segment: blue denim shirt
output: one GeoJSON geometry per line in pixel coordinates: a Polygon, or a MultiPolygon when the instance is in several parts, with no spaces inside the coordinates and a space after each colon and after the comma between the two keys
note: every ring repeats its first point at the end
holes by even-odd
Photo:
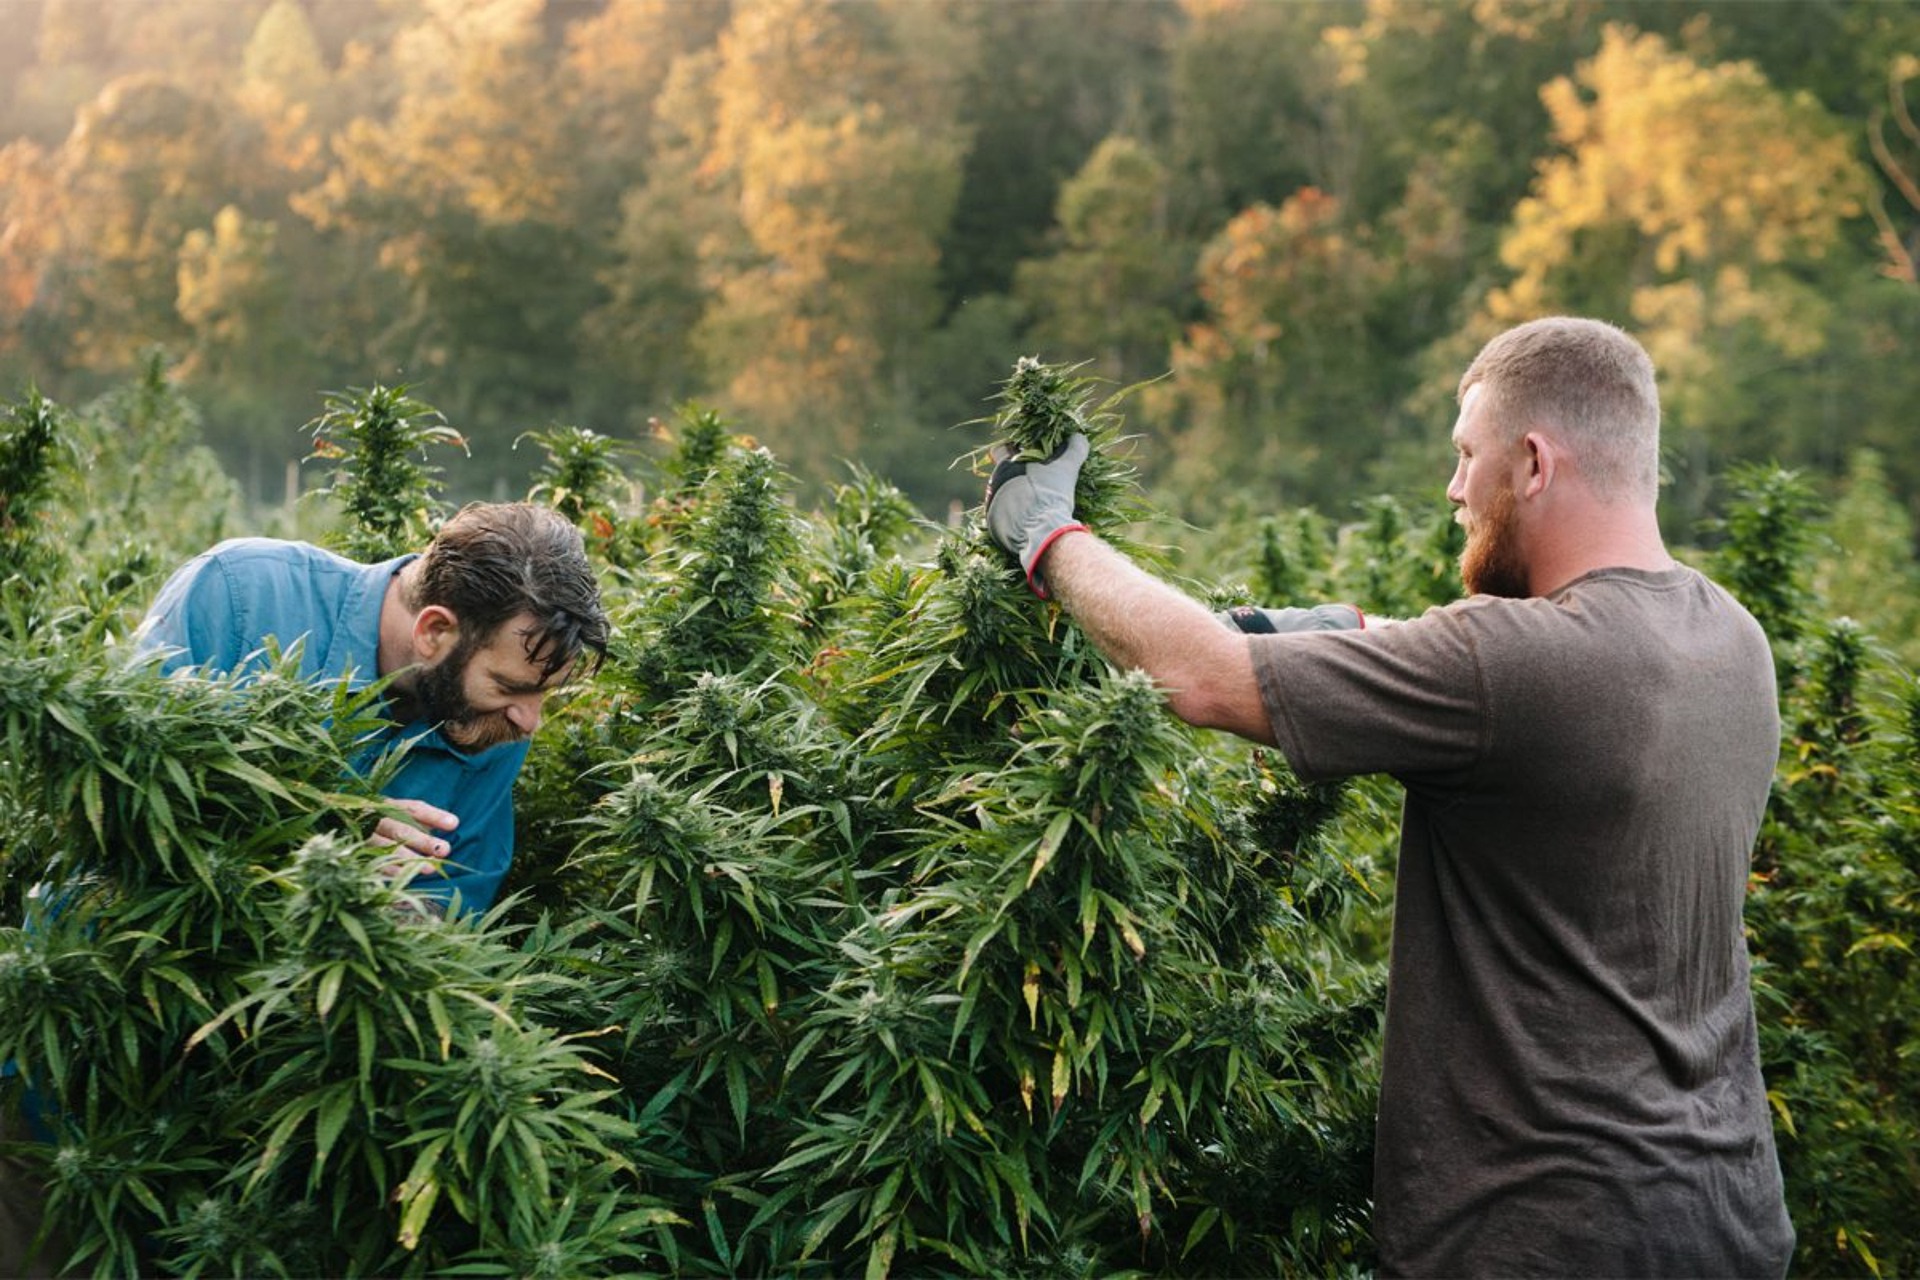
{"type": "MultiPolygon", "coordinates": [[[[135,639],[141,652],[163,652],[162,669],[241,673],[264,666],[266,640],[275,639],[283,652],[301,644],[300,673],[315,682],[347,678],[356,687],[376,679],[380,613],[389,582],[411,555],[373,565],[362,565],[310,544],[261,538],[226,540],[184,564],[162,587],[135,639]]],[[[459,816],[440,875],[416,877],[411,890],[477,913],[491,907],[513,856],[512,787],[529,749],[524,740],[469,753],[457,749],[429,724],[417,722],[386,729],[367,749],[366,761],[406,739],[413,745],[386,795],[425,801],[459,816]]]]}

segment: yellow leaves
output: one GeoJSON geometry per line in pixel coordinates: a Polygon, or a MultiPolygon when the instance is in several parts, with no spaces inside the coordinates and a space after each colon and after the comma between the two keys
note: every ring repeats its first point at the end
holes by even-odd
{"type": "Polygon", "coordinates": [[[195,229],[185,236],[179,257],[177,311],[185,322],[226,342],[240,338],[247,304],[268,283],[272,272],[272,253],[276,230],[275,224],[249,220],[233,205],[222,206],[211,229],[195,229]]]}
{"type": "Polygon", "coordinates": [[[295,0],[274,0],[258,21],[243,56],[242,75],[247,87],[268,89],[274,94],[298,100],[310,99],[324,90],[328,79],[325,57],[304,8],[295,0]]]}
{"type": "Polygon", "coordinates": [[[1351,89],[1363,83],[1367,75],[1368,45],[1365,37],[1359,28],[1332,26],[1322,32],[1322,42],[1328,50],[1334,64],[1334,84],[1343,89],[1351,89]]]}
{"type": "Polygon", "coordinates": [[[1364,312],[1364,300],[1381,279],[1384,268],[1376,256],[1344,226],[1340,200],[1314,188],[1303,188],[1278,208],[1259,203],[1238,214],[1203,250],[1199,265],[1199,291],[1208,306],[1208,321],[1190,329],[1187,340],[1175,349],[1175,363],[1183,382],[1204,373],[1209,366],[1239,357],[1261,365],[1288,332],[1325,333],[1349,328],[1364,312]]]}
{"type": "Polygon", "coordinates": [[[1914,949],[1911,943],[1903,936],[1883,931],[1871,933],[1857,940],[1849,946],[1845,955],[1850,959],[1858,953],[1888,950],[1896,950],[1911,955],[1914,949]]]}
{"type": "Polygon", "coordinates": [[[60,192],[53,180],[53,164],[44,150],[29,140],[19,139],[0,147],[0,311],[23,316],[38,292],[41,275],[61,241],[60,192]]]}
{"type": "Polygon", "coordinates": [[[755,135],[740,172],[742,220],[756,247],[811,280],[821,280],[847,266],[930,271],[937,261],[938,235],[958,193],[960,149],[951,141],[890,116],[876,104],[868,104],[835,120],[805,122],[755,135]]]}
{"type": "Polygon", "coordinates": [[[895,24],[933,21],[914,7],[863,9],[790,0],[753,0],[734,6],[705,81],[709,94],[682,129],[697,148],[700,180],[716,194],[714,226],[697,246],[710,302],[693,345],[728,375],[725,402],[778,434],[801,427],[832,432],[829,449],[846,447],[863,419],[897,336],[923,327],[934,309],[938,245],[959,190],[962,139],[951,115],[924,109],[956,71],[893,40],[895,24]]]}
{"type": "Polygon", "coordinates": [[[433,0],[421,21],[394,36],[392,60],[407,69],[407,90],[389,120],[358,119],[346,126],[347,142],[335,148],[338,164],[321,194],[308,201],[317,214],[344,203],[359,187],[377,193],[402,193],[426,206],[462,207],[483,221],[500,222],[554,216],[567,187],[564,177],[571,158],[560,143],[553,87],[542,71],[542,0],[433,0]]]}
{"type": "Polygon", "coordinates": [[[1057,851],[1074,817],[1073,811],[1061,811],[1052,819],[1037,846],[1026,884],[1029,889],[1034,885],[1057,851]]]}
{"type": "Polygon", "coordinates": [[[938,243],[957,200],[963,151],[961,132],[951,117],[919,110],[953,71],[911,61],[887,41],[888,14],[778,0],[739,5],[718,47],[709,147],[699,169],[712,188],[734,194],[732,239],[716,233],[699,246],[712,301],[694,341],[715,367],[730,371],[725,401],[777,434],[794,428],[830,432],[822,451],[850,449],[901,334],[921,331],[937,308],[938,243]]]}
{"type": "Polygon", "coordinates": [[[1183,13],[1190,22],[1202,22],[1215,17],[1236,15],[1247,8],[1249,0],[1180,0],[1180,7],[1183,13]]]}
{"type": "Polygon", "coordinates": [[[1564,153],[1546,164],[1502,251],[1507,263],[1529,274],[1547,270],[1578,253],[1577,232],[1611,222],[1625,223],[1647,240],[1655,270],[1668,275],[1732,259],[1771,265],[1802,255],[1817,257],[1836,241],[1843,220],[1858,214],[1865,176],[1842,133],[1809,98],[1777,93],[1750,62],[1704,66],[1669,49],[1661,38],[1610,25],[1598,53],[1575,73],[1546,85],[1541,95],[1564,153]]]}
{"type": "Polygon", "coordinates": [[[1769,1103],[1779,1117],[1782,1126],[1789,1135],[1797,1137],[1798,1133],[1785,1095],[1780,1090],[1768,1090],[1766,1095],[1769,1103]]]}
{"type": "Polygon", "coordinates": [[[842,7],[816,4],[808,0],[753,0],[735,7],[734,18],[720,41],[720,65],[715,76],[719,110],[713,144],[717,162],[727,169],[742,166],[747,150],[762,133],[782,131],[801,119],[830,120],[858,107],[861,96],[847,89],[867,83],[876,67],[874,52],[865,48],[851,11],[842,7]]]}
{"type": "Polygon", "coordinates": [[[1429,3],[1424,0],[1368,0],[1364,20],[1356,26],[1328,26],[1320,36],[1333,64],[1335,83],[1344,88],[1357,87],[1367,78],[1371,50],[1391,34],[1433,38],[1439,34],[1451,17],[1451,7],[1429,3]]]}
{"type": "Polygon", "coordinates": [[[1867,1243],[1869,1237],[1867,1233],[1858,1229],[1851,1230],[1843,1226],[1836,1229],[1835,1238],[1835,1248],[1843,1256],[1851,1251],[1858,1253],[1862,1262],[1876,1279],[1883,1274],[1879,1261],[1867,1243]]]}
{"type": "Polygon", "coordinates": [[[1704,335],[1750,324],[1772,348],[1795,358],[1820,349],[1829,306],[1790,269],[1826,255],[1861,208],[1867,177],[1842,129],[1806,96],[1781,93],[1749,62],[1706,65],[1669,48],[1661,38],[1609,25],[1596,55],[1540,92],[1561,151],[1543,163],[1500,248],[1515,278],[1488,298],[1486,314],[1504,324],[1556,311],[1629,312],[1681,410],[1691,387],[1710,395],[1715,345],[1701,342],[1704,335]]]}
{"type": "Polygon", "coordinates": [[[1711,355],[1694,339],[1707,328],[1708,310],[1706,291],[1697,280],[1682,280],[1635,290],[1631,302],[1631,316],[1651,359],[1669,385],[1691,386],[1704,384],[1711,371],[1711,355]]]}
{"type": "Polygon", "coordinates": [[[1473,13],[1476,23],[1491,33],[1525,41],[1540,40],[1545,32],[1564,28],[1573,9],[1574,0],[1474,0],[1473,13]]]}

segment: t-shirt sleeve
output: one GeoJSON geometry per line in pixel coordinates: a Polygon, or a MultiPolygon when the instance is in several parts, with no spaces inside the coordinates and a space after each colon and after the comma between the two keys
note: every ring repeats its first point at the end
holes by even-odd
{"type": "Polygon", "coordinates": [[[1460,780],[1469,776],[1485,752],[1487,727],[1485,685],[1471,628],[1458,613],[1442,609],[1390,628],[1369,631],[1325,632],[1248,637],[1258,682],[1277,743],[1298,775],[1310,781],[1384,772],[1402,779],[1460,780]]]}

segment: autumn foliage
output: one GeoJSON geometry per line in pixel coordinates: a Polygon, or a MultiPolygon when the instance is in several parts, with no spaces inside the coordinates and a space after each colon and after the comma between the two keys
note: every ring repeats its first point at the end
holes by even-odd
{"type": "Polygon", "coordinates": [[[430,0],[14,0],[0,57],[0,374],[75,403],[130,377],[159,343],[205,412],[205,435],[254,500],[280,500],[297,447],[282,430],[328,388],[424,384],[470,440],[474,464],[450,477],[463,498],[526,487],[521,432],[575,422],[631,436],[687,398],[730,412],[776,449],[815,501],[853,456],[933,511],[970,498],[946,427],[978,415],[980,394],[1021,350],[1080,360],[1119,385],[1158,380],[1132,417],[1165,445],[1147,466],[1169,502],[1191,516],[1226,497],[1335,508],[1354,492],[1423,493],[1431,423],[1458,367],[1494,329],[1549,311],[1603,316],[1640,333],[1663,371],[1672,433],[1671,535],[1716,512],[1715,478],[1734,460],[1773,456],[1831,484],[1856,448],[1877,448],[1901,502],[1920,494],[1920,463],[1907,440],[1920,307],[1912,270],[1920,216],[1920,139],[1911,108],[1920,12],[1910,1],[1792,5],[1208,0],[497,0],[459,5],[430,0]]]}

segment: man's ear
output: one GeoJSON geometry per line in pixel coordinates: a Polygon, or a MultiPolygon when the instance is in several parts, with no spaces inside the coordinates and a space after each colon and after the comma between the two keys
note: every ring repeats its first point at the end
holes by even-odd
{"type": "Polygon", "coordinates": [[[1546,492],[1553,483],[1561,460],[1556,443],[1541,432],[1533,431],[1523,435],[1521,455],[1523,463],[1520,491],[1525,497],[1537,497],[1546,492]]]}
{"type": "Polygon", "coordinates": [[[458,643],[459,635],[458,619],[452,611],[442,606],[429,605],[422,608],[414,617],[410,637],[415,661],[424,664],[431,663],[452,652],[458,643]]]}

